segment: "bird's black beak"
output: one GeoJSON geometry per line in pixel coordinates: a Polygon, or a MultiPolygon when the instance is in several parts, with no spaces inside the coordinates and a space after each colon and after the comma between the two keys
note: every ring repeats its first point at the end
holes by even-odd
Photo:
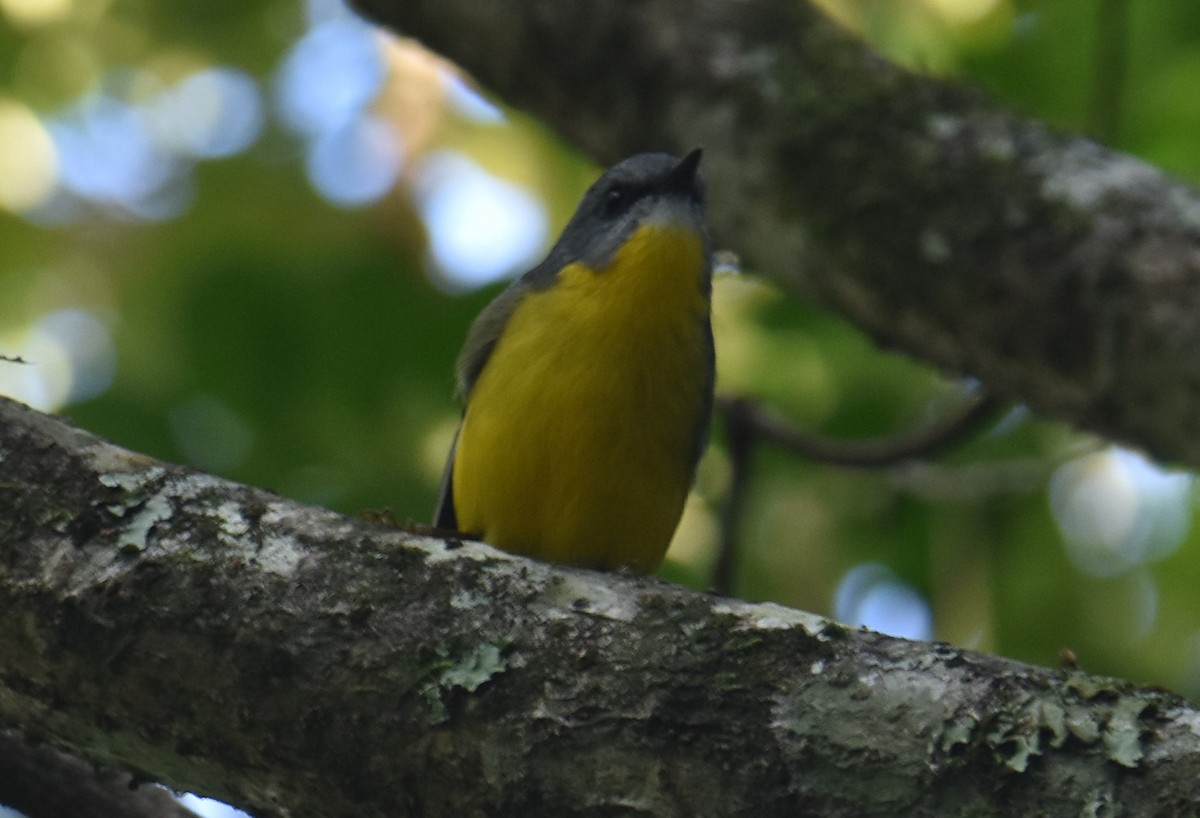
{"type": "Polygon", "coordinates": [[[692,194],[696,188],[694,182],[702,156],[703,148],[696,148],[684,157],[670,172],[664,182],[663,188],[668,191],[692,194]]]}

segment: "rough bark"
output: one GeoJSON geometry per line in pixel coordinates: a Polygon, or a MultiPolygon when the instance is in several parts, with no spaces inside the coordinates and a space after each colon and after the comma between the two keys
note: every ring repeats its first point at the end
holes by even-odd
{"type": "Polygon", "coordinates": [[[1070,670],[1047,670],[936,644],[911,643],[845,627],[801,612],[694,593],[651,579],[557,568],[509,556],[479,544],[445,542],[348,518],[127,452],[11,401],[0,400],[0,728],[21,731],[43,744],[105,766],[240,804],[268,816],[614,816],[1177,815],[1200,809],[1200,713],[1172,695],[1070,670]]]}
{"type": "Polygon", "coordinates": [[[401,33],[416,37],[465,67],[502,99],[529,112],[605,163],[644,148],[681,150],[703,143],[715,236],[754,268],[787,285],[811,285],[872,336],[949,370],[978,377],[999,394],[1171,461],[1200,466],[1200,257],[1200,193],[1135,159],[1012,114],[969,88],[907,72],[885,61],[802,0],[642,0],[353,0],[365,15],[401,33]]]}

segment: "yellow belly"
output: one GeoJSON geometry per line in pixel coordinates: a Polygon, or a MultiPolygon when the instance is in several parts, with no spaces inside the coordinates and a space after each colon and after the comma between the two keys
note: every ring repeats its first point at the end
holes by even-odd
{"type": "Polygon", "coordinates": [[[554,287],[527,293],[516,307],[469,396],[454,462],[453,491],[459,527],[501,548],[550,561],[601,568],[625,567],[648,573],[658,567],[676,526],[689,488],[711,382],[707,293],[701,285],[706,261],[700,240],[685,230],[644,226],[623,246],[608,269],[596,273],[578,264],[565,267],[554,287]]]}

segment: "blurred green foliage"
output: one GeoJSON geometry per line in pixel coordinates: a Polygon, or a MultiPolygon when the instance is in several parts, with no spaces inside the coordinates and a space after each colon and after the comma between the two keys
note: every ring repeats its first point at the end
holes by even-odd
{"type": "MultiPolygon", "coordinates": [[[[81,425],[131,448],[348,512],[388,506],[399,519],[427,520],[457,410],[452,398],[454,358],[470,321],[499,285],[467,295],[446,295],[431,276],[427,230],[416,205],[421,159],[442,148],[465,152],[489,171],[529,188],[546,203],[550,234],[556,233],[596,169],[518,115],[499,123],[470,121],[449,109],[436,82],[421,87],[412,55],[391,42],[387,64],[392,75],[376,105],[405,137],[406,165],[393,192],[366,208],[344,210],[329,203],[305,181],[301,147],[273,120],[249,151],[196,165],[190,205],[173,218],[149,221],[94,205],[61,225],[0,211],[0,352],[38,358],[22,345],[43,316],[64,309],[84,309],[112,333],[116,363],[111,386],[94,397],[56,407],[81,425]]],[[[1018,413],[934,465],[875,471],[832,468],[761,449],[755,454],[750,509],[742,535],[738,594],[830,613],[847,572],[869,563],[928,603],[934,637],[1049,665],[1069,646],[1086,669],[1157,683],[1200,700],[1200,549],[1186,484],[1172,506],[1184,533],[1168,541],[1157,521],[1136,518],[1149,545],[1112,570],[1098,572],[1073,555],[1048,499],[1052,477],[1068,462],[1145,516],[1143,491],[1119,460],[1101,459],[1102,444],[1018,413]]],[[[908,65],[981,84],[1012,106],[1062,128],[1103,134],[1115,145],[1188,178],[1200,178],[1200,4],[1074,1],[932,0],[908,3],[823,0],[882,50],[908,65]],[[1094,86],[1106,60],[1121,64],[1119,95],[1094,86]],[[1123,13],[1117,37],[1100,37],[1099,13],[1123,13]]],[[[305,28],[305,6],[296,0],[180,5],[128,0],[0,0],[0,98],[46,118],[121,71],[173,80],[187,67],[230,64],[258,78],[269,97],[273,72],[305,28]],[[42,20],[21,16],[42,7],[42,20]]],[[[878,350],[839,318],[783,297],[747,275],[718,281],[719,389],[761,397],[805,427],[848,439],[886,435],[946,412],[958,390],[917,362],[878,350]]],[[[666,577],[705,587],[730,470],[718,424],[666,577]]]]}

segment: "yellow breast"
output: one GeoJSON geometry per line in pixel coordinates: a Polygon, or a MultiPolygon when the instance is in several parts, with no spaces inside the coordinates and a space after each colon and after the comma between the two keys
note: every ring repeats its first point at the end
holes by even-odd
{"type": "Polygon", "coordinates": [[[549,289],[528,292],[515,309],[469,396],[454,463],[453,488],[459,527],[501,548],[552,561],[595,567],[654,571],[666,550],[690,486],[698,437],[703,433],[712,381],[705,251],[698,235],[675,227],[644,225],[621,247],[608,268],[595,272],[578,263],[565,267],[549,289]]]}

